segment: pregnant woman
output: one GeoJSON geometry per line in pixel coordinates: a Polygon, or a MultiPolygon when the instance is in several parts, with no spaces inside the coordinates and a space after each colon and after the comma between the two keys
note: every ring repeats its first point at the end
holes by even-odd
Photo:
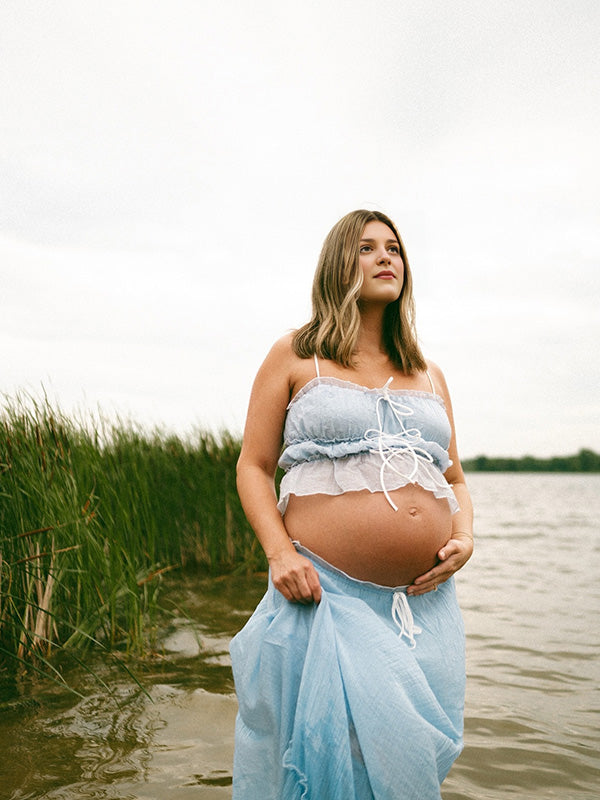
{"type": "Polygon", "coordinates": [[[342,217],[325,239],[313,283],[311,322],[275,343],[259,371],[253,386],[238,469],[238,490],[246,514],[270,562],[268,591],[249,621],[230,645],[238,701],[233,800],[439,800],[441,783],[462,747],[465,672],[463,623],[456,599],[453,574],[467,562],[473,550],[471,503],[458,457],[450,397],[441,370],[422,356],[415,333],[411,274],[402,241],[392,221],[380,212],[359,210],[342,217]],[[277,499],[274,480],[278,463],[285,471],[277,499]]]}

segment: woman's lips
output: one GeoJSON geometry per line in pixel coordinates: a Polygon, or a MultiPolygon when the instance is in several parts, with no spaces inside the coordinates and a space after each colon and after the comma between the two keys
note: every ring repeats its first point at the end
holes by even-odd
{"type": "Polygon", "coordinates": [[[380,272],[375,275],[375,278],[386,278],[388,279],[397,277],[395,275],[392,271],[385,270],[380,272]]]}

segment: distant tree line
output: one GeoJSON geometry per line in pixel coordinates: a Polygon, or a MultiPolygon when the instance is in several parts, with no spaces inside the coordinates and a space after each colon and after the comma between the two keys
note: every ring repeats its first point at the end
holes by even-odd
{"type": "Polygon", "coordinates": [[[528,455],[519,458],[503,457],[491,457],[480,455],[474,458],[462,460],[464,471],[476,472],[600,472],[600,454],[588,449],[581,449],[578,453],[570,456],[556,456],[544,459],[528,455]]]}

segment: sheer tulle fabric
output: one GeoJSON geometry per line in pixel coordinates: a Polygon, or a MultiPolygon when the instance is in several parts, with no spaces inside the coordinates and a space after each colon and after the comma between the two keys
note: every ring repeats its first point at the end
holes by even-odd
{"type": "MultiPolygon", "coordinates": [[[[281,480],[278,508],[283,516],[285,512],[291,495],[304,496],[316,494],[338,495],[351,491],[367,490],[371,492],[382,492],[381,466],[382,462],[378,452],[370,452],[334,459],[321,459],[303,462],[290,469],[281,480]]],[[[432,493],[438,498],[446,498],[453,514],[459,508],[451,486],[445,479],[436,465],[424,460],[419,460],[413,477],[411,477],[415,466],[413,454],[408,453],[396,453],[394,460],[394,470],[387,470],[385,474],[385,487],[388,492],[414,482],[432,493]]]]}

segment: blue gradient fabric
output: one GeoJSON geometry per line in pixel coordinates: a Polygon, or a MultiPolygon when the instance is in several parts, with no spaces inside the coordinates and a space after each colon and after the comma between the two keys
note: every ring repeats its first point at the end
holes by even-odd
{"type": "Polygon", "coordinates": [[[288,406],[284,430],[284,448],[278,463],[285,473],[281,481],[278,508],[284,515],[290,495],[337,494],[365,489],[383,492],[390,505],[396,509],[389,492],[411,483],[417,483],[437,497],[446,499],[453,513],[459,509],[456,498],[444,475],[451,464],[448,449],[451,438],[451,427],[442,396],[418,390],[395,390],[389,388],[390,379],[382,388],[372,389],[335,378],[317,376],[309,381],[292,400],[288,406]]]}
{"type": "Polygon", "coordinates": [[[451,437],[451,428],[443,400],[439,395],[422,391],[389,389],[387,385],[377,389],[372,389],[340,379],[317,377],[308,382],[290,402],[284,428],[284,449],[278,464],[285,471],[303,462],[324,458],[339,458],[379,449],[379,441],[383,436],[385,449],[416,450],[419,457],[429,457],[443,474],[451,463],[447,451],[451,437]]]}
{"type": "Polygon", "coordinates": [[[312,560],[318,570],[323,592],[319,605],[290,604],[271,584],[249,622],[232,641],[230,649],[239,708],[236,724],[233,788],[233,800],[440,800],[440,785],[462,748],[465,677],[464,629],[452,579],[440,585],[438,591],[408,598],[402,586],[395,589],[353,579],[298,545],[298,550],[312,560]]]}

